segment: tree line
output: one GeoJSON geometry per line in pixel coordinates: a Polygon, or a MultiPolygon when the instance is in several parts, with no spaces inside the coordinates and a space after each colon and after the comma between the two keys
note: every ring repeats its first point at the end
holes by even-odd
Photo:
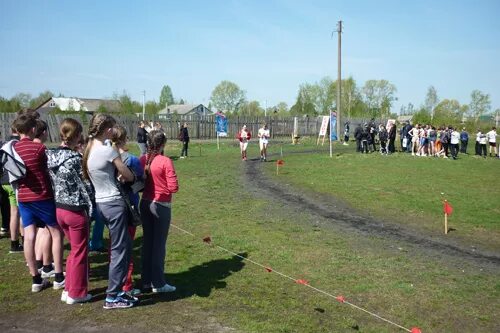
{"type": "MultiPolygon", "coordinates": [[[[245,91],[234,82],[223,80],[212,90],[208,108],[217,111],[242,116],[285,115],[298,116],[307,116],[328,115],[330,110],[336,110],[337,104],[337,81],[329,77],[325,77],[317,82],[300,84],[294,104],[290,108],[284,101],[265,109],[259,101],[248,99],[245,91]]],[[[411,103],[403,105],[399,111],[399,115],[413,115],[413,122],[442,124],[462,122],[466,119],[478,122],[482,116],[500,113],[500,108],[492,112],[490,95],[477,90],[471,92],[469,104],[461,104],[455,99],[440,99],[434,86],[429,86],[424,103],[417,108],[411,103]]],[[[387,80],[368,80],[360,87],[352,77],[341,80],[341,110],[344,118],[396,118],[397,114],[393,109],[394,103],[397,99],[397,87],[387,80]]],[[[0,112],[16,112],[24,108],[35,108],[50,97],[55,96],[51,91],[45,91],[34,97],[26,93],[19,93],[9,99],[0,97],[0,112]]],[[[152,116],[172,104],[185,104],[184,98],[175,99],[172,90],[169,85],[163,85],[158,101],[150,100],[145,102],[145,113],[152,116]]],[[[119,100],[121,104],[120,112],[128,114],[143,113],[143,104],[133,100],[124,90],[121,94],[114,94],[111,99],[119,100]]],[[[98,111],[103,112],[107,111],[103,105],[98,111]]]]}

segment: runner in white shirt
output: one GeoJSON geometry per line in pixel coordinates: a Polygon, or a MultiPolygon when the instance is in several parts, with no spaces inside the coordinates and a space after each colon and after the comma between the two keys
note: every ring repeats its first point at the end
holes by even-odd
{"type": "Polygon", "coordinates": [[[497,135],[495,126],[491,128],[493,129],[486,134],[489,144],[490,148],[489,149],[490,158],[492,155],[492,149],[494,152],[494,157],[498,156],[497,155],[496,138],[497,135]]]}
{"type": "Polygon", "coordinates": [[[262,127],[261,127],[258,132],[260,151],[260,160],[265,162],[267,159],[267,152],[268,140],[270,136],[270,132],[268,128],[266,123],[264,123],[262,127]]]}

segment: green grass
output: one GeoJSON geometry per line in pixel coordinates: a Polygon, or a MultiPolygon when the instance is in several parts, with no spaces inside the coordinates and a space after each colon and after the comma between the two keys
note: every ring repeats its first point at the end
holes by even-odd
{"type": "MultiPolygon", "coordinates": [[[[500,198],[500,188],[497,184],[500,176],[500,160],[491,158],[485,159],[461,154],[458,160],[417,157],[406,154],[398,154],[391,156],[382,156],[378,153],[366,155],[353,153],[340,146],[331,159],[328,154],[286,155],[286,166],[280,176],[275,178],[311,191],[334,195],[357,209],[393,222],[408,225],[415,228],[422,228],[432,233],[439,233],[443,231],[443,200],[448,200],[455,209],[449,219],[449,227],[458,230],[452,237],[457,237],[476,245],[496,251],[500,251],[500,206],[497,202],[500,198]]],[[[273,175],[276,169],[271,166],[267,166],[269,174],[273,175]]]]}
{"type": "MultiPolygon", "coordinates": [[[[126,311],[105,312],[100,301],[76,307],[64,306],[58,301],[59,293],[49,290],[36,295],[29,293],[29,275],[22,259],[7,254],[7,240],[0,241],[0,312],[8,316],[38,315],[63,320],[152,331],[221,331],[207,324],[214,321],[242,332],[401,332],[397,328],[293,282],[203,243],[200,239],[210,234],[215,243],[293,277],[307,280],[314,286],[336,295],[343,295],[352,302],[406,327],[418,326],[425,332],[499,332],[500,285],[497,270],[488,271],[466,262],[459,267],[414,251],[405,245],[322,227],[315,217],[264,197],[254,197],[243,185],[238,148],[225,140],[219,152],[214,143],[203,143],[199,157],[199,145],[191,144],[191,158],[174,161],[181,187],[173,202],[173,223],[195,234],[191,236],[172,228],[170,232],[166,265],[167,279],[179,288],[174,295],[143,297],[143,306],[126,311]]],[[[355,207],[361,208],[397,223],[407,223],[418,230],[421,222],[427,231],[432,230],[435,222],[440,232],[440,192],[445,192],[456,210],[449,223],[461,233],[470,233],[490,241],[490,247],[498,246],[498,226],[493,219],[475,220],[464,196],[480,206],[475,210],[494,212],[496,202],[482,192],[490,191],[498,199],[494,183],[498,163],[468,158],[457,161],[437,161],[398,156],[384,158],[374,155],[360,156],[336,147],[333,160],[326,154],[288,154],[293,151],[309,150],[316,147],[306,142],[302,146],[283,145],[285,165],[279,176],[274,176],[275,168],[273,162],[265,165],[270,176],[308,191],[332,193],[355,207]],[[427,174],[441,173],[442,181],[431,178],[425,187],[428,197],[417,197],[407,203],[395,205],[400,195],[410,194],[413,185],[420,182],[400,170],[407,168],[427,174]],[[355,193],[361,185],[365,188],[363,197],[355,193]],[[406,219],[394,218],[396,211],[406,219]],[[410,184],[408,192],[401,188],[410,184]]],[[[91,291],[103,293],[106,286],[106,256],[92,256],[92,270],[100,273],[91,278],[91,291]]],[[[167,154],[177,156],[181,147],[175,143],[167,147],[167,154]]],[[[141,235],[139,231],[134,252],[138,255],[141,235]]],[[[253,144],[248,155],[257,156],[257,149],[253,144]]],[[[270,147],[273,153],[279,152],[279,144],[270,147]]],[[[136,279],[141,277],[136,268],[136,279]]]]}

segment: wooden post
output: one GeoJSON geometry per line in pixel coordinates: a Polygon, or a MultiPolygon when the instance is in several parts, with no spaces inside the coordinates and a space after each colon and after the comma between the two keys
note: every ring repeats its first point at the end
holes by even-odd
{"type": "Polygon", "coordinates": [[[445,230],[445,234],[449,233],[448,232],[448,222],[447,220],[448,214],[445,213],[445,224],[444,222],[445,230]]]}
{"type": "Polygon", "coordinates": [[[447,220],[448,216],[446,207],[448,206],[447,204],[447,200],[444,200],[444,206],[445,210],[444,208],[445,220],[444,222],[445,234],[449,233],[448,232],[448,222],[447,220]]]}
{"type": "Polygon", "coordinates": [[[276,174],[279,175],[279,165],[277,162],[276,167],[276,174]]]}

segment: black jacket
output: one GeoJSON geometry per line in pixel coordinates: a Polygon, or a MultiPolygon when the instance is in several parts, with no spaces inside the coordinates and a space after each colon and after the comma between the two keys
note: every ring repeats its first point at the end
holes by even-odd
{"type": "Polygon", "coordinates": [[[188,129],[186,127],[182,127],[180,131],[179,138],[180,141],[185,142],[189,142],[189,136],[188,129]]]}
{"type": "Polygon", "coordinates": [[[362,133],[362,128],[361,126],[357,126],[355,129],[354,136],[356,140],[361,140],[362,138],[361,139],[362,133]]]}
{"type": "Polygon", "coordinates": [[[140,143],[147,143],[147,131],[143,128],[139,128],[137,134],[137,142],[140,143]]]}

